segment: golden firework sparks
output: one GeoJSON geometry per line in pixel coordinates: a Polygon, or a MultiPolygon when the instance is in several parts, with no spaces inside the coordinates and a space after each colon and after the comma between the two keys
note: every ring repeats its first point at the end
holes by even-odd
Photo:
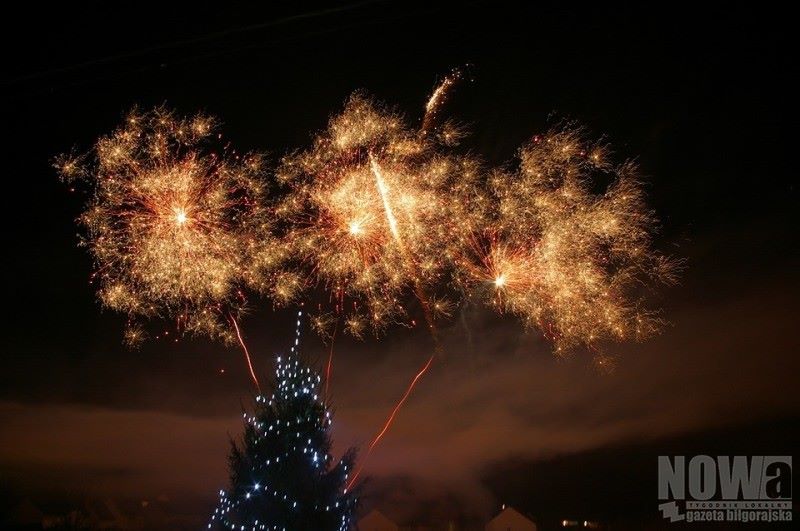
{"type": "MultiPolygon", "coordinates": [[[[448,73],[435,88],[425,106],[425,112],[422,123],[421,130],[422,134],[426,134],[436,127],[440,117],[440,112],[447,102],[454,88],[464,80],[469,78],[468,71],[471,65],[465,65],[467,66],[455,68],[448,73]]],[[[442,139],[446,145],[451,145],[450,141],[457,141],[461,134],[459,130],[450,124],[444,124],[440,133],[442,139]]]]}
{"type": "Polygon", "coordinates": [[[537,327],[556,344],[557,350],[609,340],[643,337],[655,329],[659,320],[643,309],[636,291],[647,278],[670,282],[674,278],[675,262],[652,250],[650,242],[654,217],[646,205],[635,167],[630,163],[614,166],[608,161],[604,146],[587,143],[580,130],[565,128],[537,137],[521,149],[519,169],[512,173],[495,173],[488,180],[496,198],[496,213],[472,247],[472,258],[461,263],[470,289],[481,289],[497,309],[520,316],[527,325],[537,327]],[[592,192],[596,176],[612,182],[602,193],[592,192]]]}
{"type": "Polygon", "coordinates": [[[163,107],[147,112],[131,112],[120,129],[99,139],[91,152],[81,157],[61,157],[55,162],[64,180],[83,179],[91,185],[93,193],[79,221],[87,229],[84,241],[95,259],[96,270],[92,278],[97,282],[99,296],[103,305],[129,315],[130,327],[126,334],[126,341],[134,345],[146,337],[144,330],[138,323],[138,318],[159,316],[175,318],[181,330],[231,341],[236,339],[229,321],[244,305],[242,288],[262,278],[258,270],[273,261],[262,175],[262,161],[258,155],[218,155],[207,148],[215,127],[213,119],[200,115],[186,119],[177,117],[163,107]]]}
{"type": "Polygon", "coordinates": [[[277,212],[287,227],[285,241],[291,255],[304,265],[308,274],[332,291],[332,299],[345,306],[345,330],[360,337],[367,325],[375,332],[392,322],[407,323],[407,313],[403,300],[406,292],[441,288],[463,239],[480,224],[483,206],[477,185],[480,174],[477,162],[473,158],[446,153],[442,144],[411,129],[402,118],[360,94],[356,94],[348,101],[343,112],[332,118],[326,130],[316,138],[310,150],[285,157],[278,171],[279,178],[289,186],[289,195],[278,205],[277,212]]]}

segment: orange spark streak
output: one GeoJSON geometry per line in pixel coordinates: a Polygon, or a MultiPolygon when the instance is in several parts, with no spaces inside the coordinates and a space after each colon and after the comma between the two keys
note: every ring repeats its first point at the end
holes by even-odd
{"type": "Polygon", "coordinates": [[[381,431],[376,436],[370,444],[366,455],[362,461],[359,468],[347,486],[348,491],[356,480],[363,469],[373,449],[382,438],[392,424],[399,410],[410,395],[419,379],[425,374],[430,367],[436,354],[432,354],[426,363],[413,379],[402,397],[396,405],[387,419],[381,431]]]}
{"type": "Polygon", "coordinates": [[[392,423],[397,413],[411,393],[417,382],[429,368],[434,358],[433,354],[424,366],[416,375],[408,387],[405,393],[393,410],[380,433],[375,438],[369,446],[369,450],[372,450],[386,432],[392,423]]]}
{"type": "Polygon", "coordinates": [[[248,366],[251,376],[254,382],[259,393],[261,393],[260,385],[254,371],[250,355],[246,345],[241,334],[239,327],[234,317],[229,314],[230,319],[235,329],[237,336],[239,342],[243,350],[248,366]]]}
{"type": "Polygon", "coordinates": [[[338,329],[338,319],[337,321],[337,325],[333,332],[331,339],[331,343],[326,369],[325,387],[324,390],[325,394],[324,394],[326,402],[329,400],[329,386],[331,378],[332,370],[332,364],[336,334],[338,329]]]}

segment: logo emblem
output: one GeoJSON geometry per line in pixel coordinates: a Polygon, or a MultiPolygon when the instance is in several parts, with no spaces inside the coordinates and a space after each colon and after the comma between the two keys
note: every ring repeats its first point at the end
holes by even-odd
{"type": "Polygon", "coordinates": [[[658,482],[659,510],[668,521],[707,522],[792,522],[792,456],[718,456],[698,455],[687,458],[683,456],[658,456],[658,482]]]}

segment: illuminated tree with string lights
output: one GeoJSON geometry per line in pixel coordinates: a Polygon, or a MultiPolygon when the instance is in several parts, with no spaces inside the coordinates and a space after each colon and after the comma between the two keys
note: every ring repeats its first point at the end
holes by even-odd
{"type": "Polygon", "coordinates": [[[320,377],[299,359],[300,327],[302,312],[298,312],[297,334],[289,355],[277,358],[273,394],[269,396],[256,396],[253,415],[244,412],[245,428],[241,441],[233,441],[229,461],[231,486],[229,491],[220,491],[219,504],[211,518],[208,529],[320,531],[344,531],[352,528],[357,499],[355,493],[346,489],[347,480],[355,460],[355,449],[348,450],[341,460],[335,462],[331,454],[331,414],[320,396],[320,377]]]}

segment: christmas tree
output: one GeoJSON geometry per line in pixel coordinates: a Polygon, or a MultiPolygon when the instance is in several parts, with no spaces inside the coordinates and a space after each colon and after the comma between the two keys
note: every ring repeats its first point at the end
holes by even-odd
{"type": "Polygon", "coordinates": [[[320,377],[299,359],[300,329],[302,312],[298,312],[297,333],[289,355],[277,358],[273,394],[269,397],[257,395],[253,414],[244,413],[245,429],[240,442],[233,441],[229,461],[231,487],[229,491],[220,491],[219,504],[211,518],[209,529],[308,531],[351,530],[357,497],[346,489],[348,474],[353,468],[355,450],[351,449],[336,463],[331,455],[331,414],[319,395],[320,377]]]}

